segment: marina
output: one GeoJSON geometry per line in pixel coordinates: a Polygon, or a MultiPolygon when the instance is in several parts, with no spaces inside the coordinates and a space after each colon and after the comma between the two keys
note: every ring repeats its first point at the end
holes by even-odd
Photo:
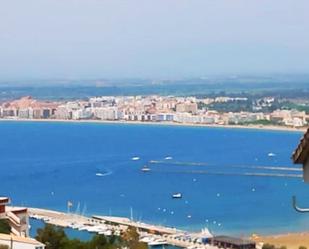
{"type": "Polygon", "coordinates": [[[121,235],[128,227],[132,227],[136,228],[140,235],[140,241],[146,243],[150,246],[171,245],[179,247],[192,249],[196,248],[205,249],[214,249],[218,248],[204,243],[214,236],[207,229],[203,229],[200,233],[191,233],[174,228],[137,222],[128,218],[123,217],[105,216],[96,216],[88,217],[71,213],[66,213],[44,209],[34,208],[28,208],[29,216],[34,219],[41,220],[46,223],[65,228],[69,228],[81,231],[86,231],[93,233],[102,234],[106,236],[117,235],[121,235]]]}

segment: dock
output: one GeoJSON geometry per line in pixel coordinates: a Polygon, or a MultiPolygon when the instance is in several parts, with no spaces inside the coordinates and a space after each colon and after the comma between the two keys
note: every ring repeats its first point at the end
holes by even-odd
{"type": "Polygon", "coordinates": [[[149,245],[172,245],[184,248],[197,249],[217,249],[217,247],[202,243],[202,239],[208,237],[213,237],[208,231],[199,233],[192,233],[174,228],[137,222],[126,217],[104,216],[93,215],[92,217],[84,216],[72,213],[67,213],[45,209],[33,208],[28,208],[29,217],[43,221],[46,223],[55,225],[60,227],[67,228],[77,229],[81,231],[86,231],[99,234],[103,234],[107,236],[114,234],[116,235],[120,235],[130,227],[135,227],[139,232],[141,241],[146,243],[149,245]]]}

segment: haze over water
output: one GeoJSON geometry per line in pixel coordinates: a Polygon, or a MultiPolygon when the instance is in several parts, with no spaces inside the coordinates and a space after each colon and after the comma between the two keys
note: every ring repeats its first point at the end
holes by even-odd
{"type": "Polygon", "coordinates": [[[248,234],[255,232],[283,232],[309,229],[308,218],[295,212],[291,205],[291,196],[296,194],[302,205],[308,204],[309,190],[300,178],[244,176],[248,173],[293,174],[301,175],[301,171],[291,170],[299,166],[292,165],[290,157],[302,134],[293,132],[216,128],[140,125],[33,122],[0,122],[0,170],[0,194],[10,196],[14,205],[22,205],[66,211],[67,200],[73,201],[74,212],[80,202],[80,211],[90,215],[94,214],[124,216],[129,217],[132,207],[134,219],[152,223],[173,226],[183,229],[194,230],[208,227],[217,233],[248,234]],[[172,199],[171,195],[177,191],[183,194],[183,199],[172,199]],[[286,167],[285,170],[258,168],[254,166],[286,167]],[[153,170],[145,174],[140,170],[146,164],[153,170]],[[131,160],[138,156],[140,160],[131,160]],[[276,156],[268,156],[270,152],[276,156]],[[158,163],[150,163],[155,159],[158,163]]]}

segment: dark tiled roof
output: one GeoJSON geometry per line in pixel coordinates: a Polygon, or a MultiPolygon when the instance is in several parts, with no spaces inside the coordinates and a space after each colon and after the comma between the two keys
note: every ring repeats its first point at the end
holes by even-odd
{"type": "Polygon", "coordinates": [[[309,127],[304,135],[300,141],[299,145],[298,146],[294,152],[292,156],[294,163],[300,164],[304,164],[309,157],[309,127]]]}
{"type": "Polygon", "coordinates": [[[218,242],[231,244],[239,246],[246,245],[255,245],[255,242],[249,241],[251,240],[246,240],[238,238],[231,237],[227,236],[216,236],[212,238],[212,240],[218,242]]]}

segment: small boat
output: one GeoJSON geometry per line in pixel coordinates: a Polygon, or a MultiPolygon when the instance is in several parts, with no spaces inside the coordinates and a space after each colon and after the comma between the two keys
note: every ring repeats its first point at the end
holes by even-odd
{"type": "Polygon", "coordinates": [[[151,169],[146,165],[140,169],[142,170],[140,171],[147,172],[151,171],[151,169]]]}
{"type": "Polygon", "coordinates": [[[268,153],[269,158],[270,157],[272,157],[276,156],[276,154],[271,152],[272,153],[268,153]]]}
{"type": "Polygon", "coordinates": [[[140,159],[140,157],[132,157],[131,159],[134,161],[136,161],[140,159]]]}
{"type": "Polygon", "coordinates": [[[167,241],[163,239],[157,239],[159,240],[155,240],[148,243],[149,246],[160,246],[167,245],[167,241]]]}
{"type": "Polygon", "coordinates": [[[164,160],[170,160],[174,159],[170,156],[168,156],[164,158],[166,159],[164,160]]]}
{"type": "Polygon", "coordinates": [[[102,173],[96,173],[96,176],[101,177],[105,175],[102,173]]]}
{"type": "Polygon", "coordinates": [[[172,196],[172,198],[182,198],[182,194],[180,193],[174,193],[172,196]]]}
{"type": "Polygon", "coordinates": [[[153,242],[154,240],[154,238],[145,236],[146,237],[142,237],[139,241],[141,242],[148,243],[146,244],[153,242]]]}

